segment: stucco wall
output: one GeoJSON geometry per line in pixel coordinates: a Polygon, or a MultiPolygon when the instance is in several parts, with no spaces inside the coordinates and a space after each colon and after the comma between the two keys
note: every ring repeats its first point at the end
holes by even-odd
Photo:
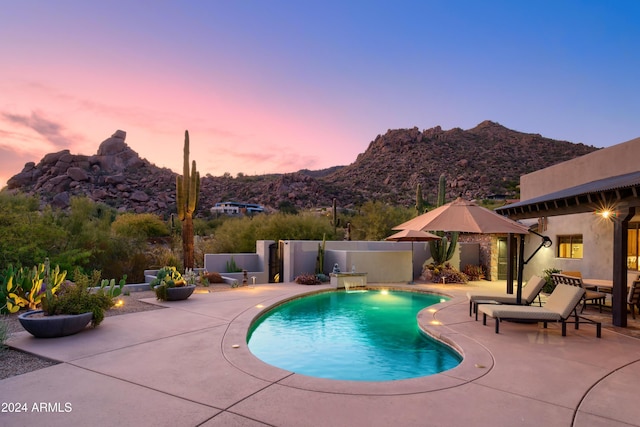
{"type": "MultiPolygon", "coordinates": [[[[327,256],[330,251],[369,251],[396,252],[405,253],[400,257],[406,257],[409,261],[406,267],[406,271],[401,273],[398,277],[398,281],[409,281],[411,273],[411,260],[412,246],[410,242],[370,241],[325,241],[325,264],[323,270],[325,274],[329,274],[335,262],[331,256],[327,256]]],[[[297,275],[305,273],[315,273],[315,267],[319,241],[283,241],[283,263],[282,280],[286,282],[293,281],[297,275]]],[[[418,277],[421,272],[421,266],[430,255],[427,244],[423,242],[415,242],[413,246],[413,257],[414,277],[418,277]]],[[[365,268],[366,262],[359,261],[354,258],[349,260],[345,259],[337,261],[343,271],[350,271],[352,263],[356,263],[356,268],[360,271],[365,268]]],[[[393,265],[396,260],[390,258],[389,262],[379,259],[375,261],[391,270],[397,270],[401,267],[393,265]]],[[[368,277],[369,282],[373,282],[375,278],[368,277]]],[[[386,275],[379,278],[386,280],[386,275]]],[[[396,255],[389,255],[393,258],[396,255]]]]}
{"type": "MultiPolygon", "coordinates": [[[[590,213],[573,215],[548,217],[548,229],[541,234],[549,236],[554,244],[549,248],[542,248],[525,267],[524,273],[525,279],[534,274],[542,277],[544,269],[555,268],[567,271],[580,271],[585,278],[592,278],[612,280],[613,250],[613,225],[610,221],[606,221],[590,213]],[[558,235],[576,235],[581,234],[583,238],[583,259],[557,258],[557,251],[558,235]]],[[[528,235],[525,242],[527,258],[535,250],[541,241],[539,237],[534,235],[528,235]]]]}
{"type": "Polygon", "coordinates": [[[520,178],[521,200],[526,200],[596,180],[633,172],[640,170],[640,137],[632,140],[619,144],[525,175],[520,178]]]}
{"type": "Polygon", "coordinates": [[[365,251],[343,250],[328,250],[326,254],[326,259],[329,265],[333,265],[333,263],[338,263],[342,271],[350,271],[354,265],[357,273],[367,273],[367,281],[373,283],[396,283],[407,282],[413,280],[411,274],[412,264],[410,251],[365,251]]]}

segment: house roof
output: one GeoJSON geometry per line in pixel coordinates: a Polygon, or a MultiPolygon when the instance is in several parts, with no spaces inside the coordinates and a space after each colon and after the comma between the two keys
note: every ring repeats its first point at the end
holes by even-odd
{"type": "Polygon", "coordinates": [[[545,216],[552,216],[596,211],[605,207],[613,207],[624,203],[630,206],[640,206],[640,171],[606,178],[590,182],[544,195],[497,208],[496,212],[514,219],[533,218],[545,216]]]}

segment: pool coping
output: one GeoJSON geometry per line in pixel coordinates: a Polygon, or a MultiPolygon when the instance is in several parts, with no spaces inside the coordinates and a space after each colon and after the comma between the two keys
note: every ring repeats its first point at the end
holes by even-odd
{"type": "Polygon", "coordinates": [[[226,360],[237,369],[256,378],[289,387],[327,393],[386,396],[402,395],[429,392],[458,386],[476,380],[489,372],[493,365],[493,358],[489,350],[477,341],[451,330],[437,320],[437,313],[455,302],[456,298],[445,293],[398,285],[370,284],[366,289],[385,289],[439,295],[450,299],[447,301],[435,304],[420,311],[417,316],[418,324],[422,332],[458,353],[462,360],[456,367],[436,374],[407,379],[388,381],[354,381],[319,378],[296,373],[271,365],[261,360],[250,351],[247,344],[247,334],[252,324],[266,312],[289,301],[320,293],[336,291],[332,288],[316,289],[283,298],[279,298],[268,304],[263,303],[256,307],[257,311],[248,310],[236,317],[229,325],[222,339],[221,350],[226,360]]]}

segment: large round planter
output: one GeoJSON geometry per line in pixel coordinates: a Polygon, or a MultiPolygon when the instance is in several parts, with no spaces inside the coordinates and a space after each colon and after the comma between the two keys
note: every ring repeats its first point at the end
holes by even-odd
{"type": "Polygon", "coordinates": [[[175,301],[184,300],[188,298],[194,291],[197,285],[186,285],[188,286],[175,287],[171,288],[167,288],[167,301],[175,301]]]}
{"type": "Polygon", "coordinates": [[[19,315],[18,318],[23,328],[35,337],[40,338],[52,338],[72,335],[79,332],[85,328],[92,319],[93,315],[91,312],[74,315],[61,315],[43,316],[43,310],[37,311],[30,311],[19,315]]]}

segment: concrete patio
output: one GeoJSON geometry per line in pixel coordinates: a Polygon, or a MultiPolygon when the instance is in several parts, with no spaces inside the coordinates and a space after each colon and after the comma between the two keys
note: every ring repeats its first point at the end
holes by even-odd
{"type": "Polygon", "coordinates": [[[112,426],[433,426],[640,426],[640,411],[636,405],[640,391],[640,339],[606,326],[597,340],[594,326],[582,325],[579,331],[568,326],[567,337],[561,337],[560,325],[550,324],[548,330],[533,324],[504,323],[496,335],[492,322],[486,326],[470,317],[465,293],[469,288],[496,287],[496,283],[476,282],[466,285],[415,284],[398,286],[447,294],[453,299],[423,311],[418,320],[425,329],[456,347],[465,358],[455,369],[436,375],[409,380],[381,383],[336,381],[306,377],[264,364],[247,350],[246,333],[251,320],[263,309],[285,298],[326,288],[286,284],[260,285],[207,294],[194,294],[189,300],[162,304],[170,308],[109,317],[99,328],[63,338],[46,340],[33,338],[25,332],[14,335],[7,344],[61,362],[57,365],[0,381],[1,402],[28,403],[27,413],[0,413],[0,424],[6,426],[112,426]],[[33,404],[46,403],[53,412],[33,411],[33,404]]]}

